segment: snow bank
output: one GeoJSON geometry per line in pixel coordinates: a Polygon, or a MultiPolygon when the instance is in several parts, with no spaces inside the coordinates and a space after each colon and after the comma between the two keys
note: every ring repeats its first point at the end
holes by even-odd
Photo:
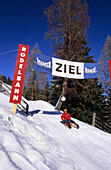
{"type": "Polygon", "coordinates": [[[28,101],[30,111],[36,110],[49,111],[55,111],[55,107],[45,101],[39,100],[37,101],[28,101]]]}
{"type": "Polygon", "coordinates": [[[77,120],[74,120],[80,125],[80,129],[69,129],[60,123],[60,115],[48,115],[40,114],[44,111],[54,111],[54,107],[48,103],[41,101],[33,102],[29,102],[30,108],[30,112],[36,112],[31,116],[26,117],[17,112],[17,115],[12,114],[12,104],[9,104],[9,98],[6,96],[0,93],[0,170],[45,170],[111,170],[111,135],[77,120]],[[36,110],[40,110],[37,114],[36,110]]]}

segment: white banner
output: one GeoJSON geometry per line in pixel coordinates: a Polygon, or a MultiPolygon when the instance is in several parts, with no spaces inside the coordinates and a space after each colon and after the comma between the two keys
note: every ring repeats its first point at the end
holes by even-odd
{"type": "Polygon", "coordinates": [[[52,57],[52,75],[62,77],[77,79],[84,79],[84,63],[76,62],[75,62],[64,60],[59,59],[55,58],[52,57]]]}

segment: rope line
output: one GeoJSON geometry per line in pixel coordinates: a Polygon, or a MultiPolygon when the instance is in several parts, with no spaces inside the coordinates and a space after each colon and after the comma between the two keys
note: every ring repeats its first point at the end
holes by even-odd
{"type": "Polygon", "coordinates": [[[13,50],[2,53],[0,53],[0,55],[2,55],[13,52],[18,51],[18,49],[14,50],[13,50]]]}

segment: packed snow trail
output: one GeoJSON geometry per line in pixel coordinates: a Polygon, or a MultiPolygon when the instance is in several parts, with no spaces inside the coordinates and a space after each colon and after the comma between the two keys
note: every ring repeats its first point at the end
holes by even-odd
{"type": "Polygon", "coordinates": [[[22,114],[18,109],[16,115],[12,114],[12,104],[9,104],[9,97],[5,96],[6,95],[0,93],[0,170],[46,170],[111,170],[111,135],[89,125],[79,121],[75,120],[80,126],[80,129],[74,129],[76,128],[69,129],[60,123],[60,119],[61,115],[49,115],[41,114],[45,111],[54,111],[54,107],[48,103],[43,101],[29,102],[30,114],[32,115],[27,116],[22,114]]]}

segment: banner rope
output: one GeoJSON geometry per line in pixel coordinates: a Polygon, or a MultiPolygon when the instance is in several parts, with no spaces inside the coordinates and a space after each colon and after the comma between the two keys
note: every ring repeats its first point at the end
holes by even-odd
{"type": "Polygon", "coordinates": [[[2,53],[0,53],[0,55],[5,55],[3,54],[11,53],[19,50],[17,49],[15,50],[13,50],[2,53]]]}

